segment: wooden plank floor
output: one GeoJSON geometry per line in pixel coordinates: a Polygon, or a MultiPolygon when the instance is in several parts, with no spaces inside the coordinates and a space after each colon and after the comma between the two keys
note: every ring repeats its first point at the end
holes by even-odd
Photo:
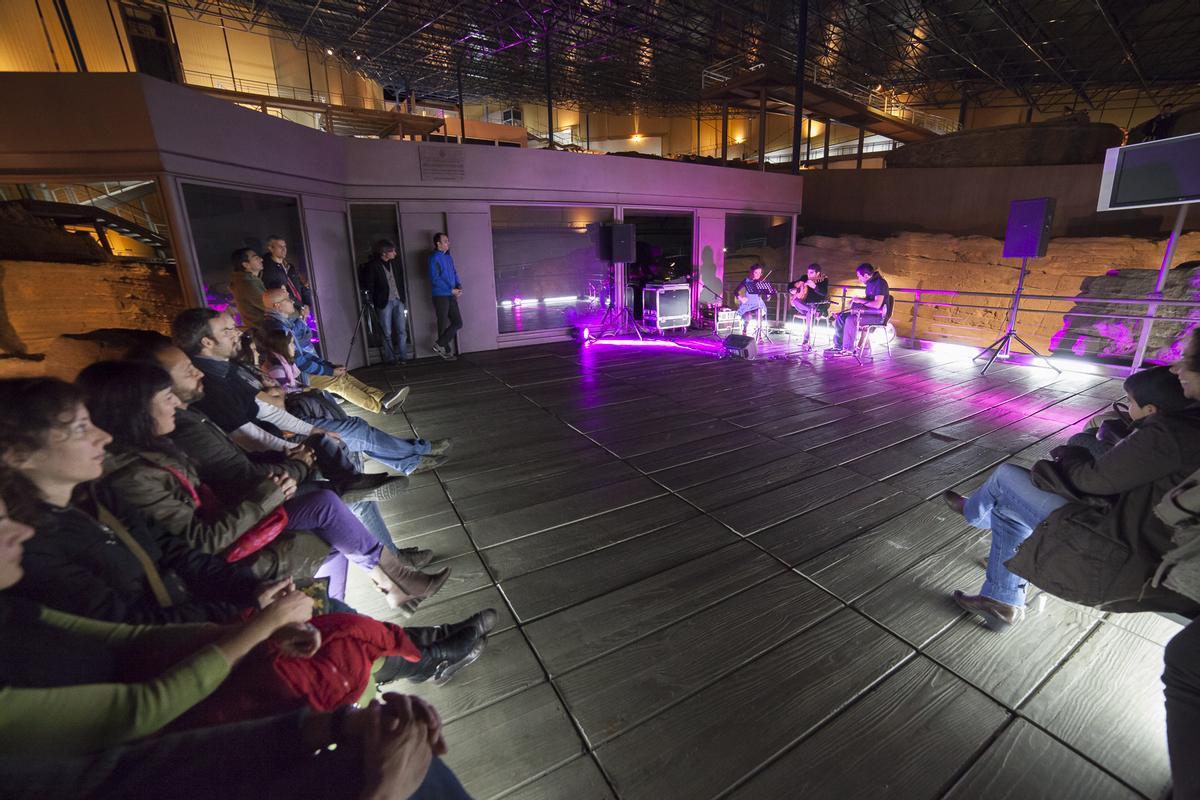
{"type": "MultiPolygon", "coordinates": [[[[417,478],[381,510],[396,542],[432,548],[454,576],[407,624],[451,622],[491,605],[501,616],[483,657],[444,687],[399,683],[393,688],[429,698],[447,719],[448,761],[475,798],[596,800],[740,798],[1164,798],[1169,787],[1160,682],[1164,646],[1179,626],[1154,615],[1106,615],[1036,593],[1026,622],[1003,635],[991,632],[957,609],[948,593],[979,588],[988,535],[969,527],[937,500],[944,488],[970,492],[1001,461],[1029,466],[1122,394],[1120,380],[1001,365],[985,376],[962,358],[901,349],[862,366],[851,360],[797,359],[721,360],[687,349],[642,349],[557,343],[358,373],[376,386],[412,386],[404,413],[370,420],[393,433],[456,440],[447,465],[417,478]]],[[[355,570],[348,600],[365,613],[396,619],[355,570]]]]}

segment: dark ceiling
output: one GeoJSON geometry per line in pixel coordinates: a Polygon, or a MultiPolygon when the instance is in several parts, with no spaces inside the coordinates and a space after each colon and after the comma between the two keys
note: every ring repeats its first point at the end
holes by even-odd
{"type": "MultiPolygon", "coordinates": [[[[167,0],[177,8],[276,25],[291,37],[305,37],[382,84],[413,90],[422,98],[456,101],[459,65],[465,97],[502,101],[544,102],[546,94],[545,53],[549,48],[554,102],[591,111],[696,113],[705,68],[728,59],[774,60],[796,51],[799,0],[242,0],[242,8],[196,0],[167,0]]],[[[1123,89],[1139,89],[1159,103],[1181,101],[1200,90],[1200,3],[1195,0],[809,0],[807,59],[843,79],[912,94],[914,101],[956,105],[964,92],[976,104],[1012,94],[1044,111],[1059,111],[1063,104],[1097,110],[1123,89]]]]}

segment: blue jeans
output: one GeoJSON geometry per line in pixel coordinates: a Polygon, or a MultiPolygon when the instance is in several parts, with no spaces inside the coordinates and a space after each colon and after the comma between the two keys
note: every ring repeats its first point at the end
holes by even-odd
{"type": "MultiPolygon", "coordinates": [[[[833,349],[852,349],[856,342],[858,321],[860,316],[850,311],[842,311],[836,315],[834,322],[835,331],[833,339],[833,349]]],[[[861,314],[861,324],[875,324],[883,321],[883,312],[869,309],[861,314]]]]}
{"type": "Polygon", "coordinates": [[[351,452],[359,452],[403,474],[407,474],[416,468],[422,456],[430,452],[432,446],[428,441],[421,439],[402,439],[375,428],[361,418],[351,417],[347,419],[315,418],[304,418],[307,422],[340,435],[351,452]]]}
{"type": "Polygon", "coordinates": [[[383,309],[377,309],[382,329],[382,336],[385,362],[392,363],[405,360],[408,354],[406,317],[404,303],[397,298],[392,298],[383,309]]]}
{"type": "Polygon", "coordinates": [[[976,527],[991,530],[992,534],[985,581],[979,594],[1016,607],[1025,605],[1026,581],[1005,568],[1004,562],[1012,558],[1020,545],[1032,534],[1033,530],[1055,510],[1067,504],[1067,500],[1059,495],[1039,489],[1033,485],[1028,470],[1009,464],[1001,464],[989,477],[986,482],[967,499],[964,509],[966,520],[976,527]]]}
{"type": "Polygon", "coordinates": [[[372,501],[348,504],[348,507],[373,536],[386,548],[396,553],[398,550],[383,519],[377,503],[372,501]]]}

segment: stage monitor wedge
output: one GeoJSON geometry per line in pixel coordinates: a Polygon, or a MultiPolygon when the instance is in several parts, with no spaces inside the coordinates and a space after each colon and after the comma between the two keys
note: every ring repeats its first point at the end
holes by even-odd
{"type": "Polygon", "coordinates": [[[1097,210],[1104,211],[1176,205],[1200,202],[1200,133],[1108,149],[1105,158],[1097,210]]]}
{"type": "Polygon", "coordinates": [[[1045,256],[1050,237],[1055,209],[1055,199],[1046,197],[1011,201],[1002,254],[1003,258],[1032,258],[1045,256]]]}

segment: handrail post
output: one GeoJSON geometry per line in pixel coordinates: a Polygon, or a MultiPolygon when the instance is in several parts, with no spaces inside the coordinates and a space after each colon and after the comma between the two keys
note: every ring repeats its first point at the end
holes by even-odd
{"type": "Polygon", "coordinates": [[[1131,374],[1139,369],[1144,359],[1158,307],[1158,303],[1153,301],[1164,299],[1162,294],[1171,266],[1175,249],[1182,232],[1189,205],[1184,204],[1179,206],[1176,219],[1166,247],[1153,292],[1149,296],[1150,301],[1146,307],[1147,319],[1143,321],[1138,343],[1131,366],[1131,374]]]}
{"type": "Polygon", "coordinates": [[[911,317],[910,346],[915,349],[917,341],[917,328],[918,314],[921,297],[921,291],[919,288],[914,291],[914,297],[911,317]]]}

